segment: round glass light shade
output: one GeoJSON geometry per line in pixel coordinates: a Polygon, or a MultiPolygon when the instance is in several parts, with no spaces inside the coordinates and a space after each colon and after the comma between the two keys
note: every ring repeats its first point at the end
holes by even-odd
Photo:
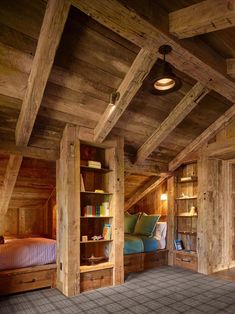
{"type": "Polygon", "coordinates": [[[165,77],[167,78],[162,78],[157,80],[154,84],[154,88],[158,90],[163,91],[171,89],[175,86],[175,80],[171,79],[173,78],[169,78],[165,77]]]}

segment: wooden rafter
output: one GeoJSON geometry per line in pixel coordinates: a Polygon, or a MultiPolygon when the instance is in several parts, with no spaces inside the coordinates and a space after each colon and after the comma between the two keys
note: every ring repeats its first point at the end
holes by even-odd
{"type": "Polygon", "coordinates": [[[149,160],[145,160],[141,165],[141,167],[131,162],[130,158],[127,157],[129,156],[125,156],[124,163],[125,161],[125,172],[131,174],[143,175],[148,176],[160,176],[168,172],[168,165],[167,163],[159,162],[154,162],[149,160]]]}
{"type": "Polygon", "coordinates": [[[27,145],[31,134],[38,111],[40,106],[48,78],[50,74],[57,48],[59,44],[67,17],[69,12],[70,4],[65,0],[48,0],[47,6],[41,29],[39,37],[36,51],[29,77],[28,84],[23,101],[21,110],[16,128],[16,145],[27,145]]]}
{"type": "Polygon", "coordinates": [[[126,211],[128,210],[135,205],[135,204],[149,193],[155,189],[165,181],[170,175],[171,174],[167,174],[159,178],[154,178],[150,179],[147,183],[142,186],[125,202],[125,205],[124,210],[126,211]]]}
{"type": "MultiPolygon", "coordinates": [[[[203,84],[209,83],[207,82],[211,80],[210,87],[211,88],[231,101],[235,103],[235,84],[226,75],[223,60],[214,59],[214,57],[211,52],[204,47],[199,51],[200,47],[196,47],[197,53],[200,53],[200,58],[195,55],[187,49],[185,47],[184,43],[180,43],[158,26],[158,27],[147,21],[133,10],[122,4],[116,0],[104,0],[100,2],[93,0],[88,1],[84,0],[71,0],[72,4],[82,11],[87,14],[100,23],[140,47],[144,47],[146,49],[158,51],[160,46],[167,43],[172,46],[173,50],[168,57],[169,62],[181,71],[191,75],[195,79],[203,84]]],[[[134,6],[136,2],[124,1],[134,6]]],[[[159,12],[151,12],[151,17],[154,13],[159,14],[159,12]]]]}
{"type": "Polygon", "coordinates": [[[117,91],[119,97],[115,103],[116,104],[109,104],[104,113],[100,119],[96,127],[94,132],[95,136],[94,139],[98,142],[102,142],[110,132],[129,104],[141,86],[143,81],[151,69],[157,58],[158,54],[144,49],[141,49],[122,82],[117,91]]]}
{"type": "MultiPolygon", "coordinates": [[[[18,121],[16,127],[16,144],[19,146],[27,146],[41,102],[46,84],[53,64],[55,55],[64,27],[70,7],[70,3],[65,0],[49,0],[47,4],[46,10],[39,37],[36,51],[29,77],[28,84],[23,101],[18,121]]],[[[5,175],[1,198],[2,198],[0,211],[5,214],[7,210],[16,181],[22,160],[23,156],[11,155],[7,166],[7,170],[5,175]]]]}
{"type": "Polygon", "coordinates": [[[235,105],[234,105],[229,109],[219,118],[213,123],[199,136],[184,149],[169,163],[169,171],[173,171],[179,167],[185,160],[188,156],[188,155],[197,150],[204,144],[207,142],[223,128],[225,124],[229,122],[231,119],[235,118],[235,105]]]}
{"type": "Polygon", "coordinates": [[[198,82],[193,87],[183,98],[170,113],[169,115],[146,141],[142,146],[138,149],[136,157],[136,162],[143,162],[161,143],[177,126],[193,109],[199,102],[208,92],[209,90],[205,88],[205,86],[198,82]]]}
{"type": "Polygon", "coordinates": [[[176,36],[181,39],[194,36],[227,28],[235,26],[235,0],[207,0],[184,8],[170,13],[169,16],[169,23],[170,33],[176,36]]]}
{"type": "Polygon", "coordinates": [[[230,58],[232,59],[228,59],[226,60],[227,64],[227,71],[228,75],[229,75],[233,78],[235,78],[235,58],[230,58]]]}
{"type": "Polygon", "coordinates": [[[22,161],[23,157],[21,156],[10,155],[5,174],[2,188],[1,192],[0,209],[0,213],[3,217],[5,215],[8,209],[8,208],[12,194],[17,178],[18,174],[22,161]]]}

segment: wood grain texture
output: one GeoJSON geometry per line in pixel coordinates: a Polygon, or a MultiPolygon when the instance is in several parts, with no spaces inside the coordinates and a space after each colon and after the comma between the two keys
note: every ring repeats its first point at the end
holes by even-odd
{"type": "Polygon", "coordinates": [[[64,131],[61,143],[61,151],[60,158],[57,162],[56,178],[57,208],[57,278],[58,286],[62,293],[68,296],[72,296],[77,295],[80,291],[80,208],[80,144],[78,136],[78,127],[67,125],[64,131]],[[73,250],[75,246],[77,250],[73,250]]]}
{"type": "Polygon", "coordinates": [[[47,81],[53,64],[56,51],[60,40],[69,11],[70,5],[67,1],[61,0],[55,1],[48,1],[46,11],[40,33],[37,47],[31,70],[26,91],[24,97],[20,114],[16,128],[16,145],[27,145],[31,134],[38,110],[40,106],[47,81]]]}
{"type": "Polygon", "coordinates": [[[144,185],[139,188],[125,203],[125,211],[129,210],[134,205],[145,196],[153,190],[155,189],[167,179],[168,176],[169,178],[169,174],[167,174],[159,178],[157,178],[155,177],[151,179],[144,185]]]}
{"type": "MultiPolygon", "coordinates": [[[[94,0],[88,2],[84,0],[73,0],[72,4],[82,11],[91,16],[100,23],[118,33],[138,46],[151,50],[158,50],[159,46],[166,43],[166,42],[172,46],[173,51],[169,56],[168,61],[177,68],[186,73],[190,73],[194,79],[204,84],[212,79],[210,87],[231,101],[235,102],[235,84],[227,78],[223,70],[219,71],[213,66],[210,66],[210,60],[208,56],[206,62],[189,51],[162,30],[146,20],[139,15],[132,9],[135,5],[127,1],[130,7],[124,6],[116,0],[106,0],[102,2],[102,5],[94,0]]],[[[201,53],[203,55],[202,50],[201,53]]]]}
{"type": "Polygon", "coordinates": [[[5,215],[8,209],[8,206],[10,202],[12,194],[17,178],[18,174],[22,161],[23,157],[22,156],[10,155],[6,170],[2,188],[1,193],[1,202],[0,206],[1,210],[1,215],[5,215]]]}
{"type": "Polygon", "coordinates": [[[151,69],[157,58],[158,54],[144,49],[141,49],[128,72],[125,77],[121,84],[117,90],[117,93],[119,93],[119,99],[113,104],[110,103],[101,118],[95,129],[95,141],[102,142],[110,132],[126,108],[141,86],[143,81],[151,69]]]}
{"type": "Polygon", "coordinates": [[[181,39],[219,30],[235,26],[235,2],[232,0],[207,0],[187,7],[173,12],[169,14],[169,29],[170,33],[181,39]]]}
{"type": "Polygon", "coordinates": [[[234,117],[235,113],[235,105],[233,105],[230,109],[225,112],[225,114],[224,114],[211,125],[198,137],[183,150],[169,163],[169,169],[170,171],[174,171],[175,169],[181,165],[181,164],[189,154],[196,150],[197,150],[217,133],[224,127],[225,123],[228,123],[234,117]]]}
{"type": "Polygon", "coordinates": [[[232,77],[233,78],[235,78],[235,58],[231,58],[226,60],[227,66],[227,71],[228,75],[232,77]]]}
{"type": "Polygon", "coordinates": [[[198,103],[209,91],[199,81],[185,96],[176,106],[170,113],[168,117],[166,118],[156,130],[138,150],[136,156],[136,163],[141,162],[147,158],[176,127],[179,123],[183,121],[185,117],[189,114],[198,103]]]}

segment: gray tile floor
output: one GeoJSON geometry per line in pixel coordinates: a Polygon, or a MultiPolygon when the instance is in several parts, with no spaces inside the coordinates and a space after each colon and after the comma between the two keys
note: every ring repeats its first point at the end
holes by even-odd
{"type": "Polygon", "coordinates": [[[0,297],[0,313],[6,313],[10,314],[15,313],[29,314],[40,313],[83,313],[94,314],[117,313],[127,314],[158,313],[185,313],[189,314],[204,313],[235,313],[235,282],[228,281],[210,277],[178,268],[162,267],[163,268],[154,269],[141,273],[129,275],[124,285],[120,286],[99,289],[95,291],[87,292],[75,297],[67,298],[55,289],[47,289],[6,297],[0,297]]]}

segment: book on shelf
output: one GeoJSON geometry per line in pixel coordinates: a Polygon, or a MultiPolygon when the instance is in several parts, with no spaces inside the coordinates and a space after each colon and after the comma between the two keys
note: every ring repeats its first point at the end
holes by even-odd
{"type": "Polygon", "coordinates": [[[111,224],[105,224],[103,230],[103,234],[104,240],[111,240],[111,224]]]}
{"type": "Polygon", "coordinates": [[[110,207],[106,207],[103,203],[102,205],[86,205],[83,209],[83,216],[88,216],[93,217],[98,216],[96,217],[108,216],[110,215],[109,208],[110,207]]]}
{"type": "Polygon", "coordinates": [[[85,188],[83,176],[81,173],[80,178],[81,176],[81,181],[80,186],[81,184],[80,188],[81,192],[85,192],[85,188]]]}
{"type": "Polygon", "coordinates": [[[179,239],[175,239],[174,241],[175,249],[178,251],[180,251],[184,249],[183,242],[183,241],[179,239]]]}

